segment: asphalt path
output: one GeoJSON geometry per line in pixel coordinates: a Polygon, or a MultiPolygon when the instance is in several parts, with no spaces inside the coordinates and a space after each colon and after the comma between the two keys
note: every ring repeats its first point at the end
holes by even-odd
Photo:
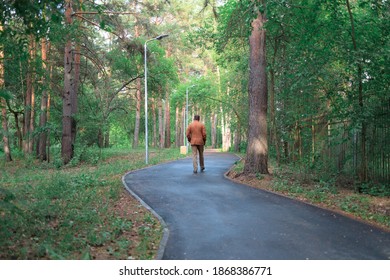
{"type": "Polygon", "coordinates": [[[184,159],[158,165],[127,173],[123,178],[124,186],[160,219],[164,227],[164,233],[157,259],[186,260],[301,260],[309,259],[326,260],[390,260],[390,233],[369,225],[323,209],[268,192],[230,181],[223,174],[239,159],[234,155],[227,153],[205,152],[205,172],[192,174],[192,159],[188,157],[184,159]]]}

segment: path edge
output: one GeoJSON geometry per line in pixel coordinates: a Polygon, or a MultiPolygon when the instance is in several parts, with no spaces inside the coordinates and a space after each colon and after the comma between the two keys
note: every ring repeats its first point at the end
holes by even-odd
{"type": "Polygon", "coordinates": [[[155,257],[155,260],[162,260],[168,240],[169,236],[169,231],[168,227],[166,223],[160,215],[134,192],[132,191],[126,183],[125,178],[128,174],[132,173],[135,171],[130,171],[123,175],[122,178],[122,182],[126,190],[135,198],[149,211],[158,219],[160,223],[163,228],[163,235],[160,242],[159,248],[155,257]]]}
{"type": "MultiPolygon", "coordinates": [[[[223,175],[226,179],[238,184],[262,191],[271,194],[279,196],[304,204],[330,212],[334,215],[338,215],[361,223],[374,228],[377,230],[387,233],[390,233],[390,229],[384,225],[373,223],[364,219],[344,211],[336,209],[328,208],[327,207],[306,201],[294,198],[284,194],[272,190],[261,188],[257,188],[247,183],[236,180],[228,176],[229,172],[234,168],[234,163],[223,175]]],[[[236,154],[235,155],[241,159],[237,160],[239,161],[243,160],[243,158],[236,154]]]]}

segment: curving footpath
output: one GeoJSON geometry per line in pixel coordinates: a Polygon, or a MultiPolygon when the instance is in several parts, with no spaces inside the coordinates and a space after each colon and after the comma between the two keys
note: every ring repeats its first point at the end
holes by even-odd
{"type": "Polygon", "coordinates": [[[335,260],[343,259],[350,260],[390,260],[390,233],[335,213],[278,195],[235,183],[224,177],[224,173],[239,159],[234,155],[227,153],[205,152],[205,173],[192,174],[192,158],[187,158],[127,173],[123,178],[123,182],[128,191],[143,203],[164,225],[164,233],[157,259],[192,260],[261,260],[302,260],[306,259],[335,260]]]}

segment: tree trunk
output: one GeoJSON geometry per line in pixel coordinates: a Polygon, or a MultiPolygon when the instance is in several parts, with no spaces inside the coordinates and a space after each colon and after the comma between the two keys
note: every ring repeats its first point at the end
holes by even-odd
{"type": "Polygon", "coordinates": [[[110,129],[108,128],[105,133],[104,138],[104,148],[109,148],[110,146],[110,129]]]}
{"type": "Polygon", "coordinates": [[[176,115],[175,122],[175,143],[176,147],[180,147],[181,145],[181,136],[180,131],[181,129],[180,122],[181,124],[180,120],[179,107],[176,107],[175,117],[176,115]]]}
{"type": "Polygon", "coordinates": [[[234,136],[234,152],[240,152],[241,136],[241,125],[239,121],[237,124],[237,126],[234,136]]]}
{"type": "MultiPolygon", "coordinates": [[[[368,164],[366,147],[367,137],[367,124],[366,120],[362,117],[361,128],[361,154],[362,156],[359,173],[359,177],[362,182],[368,181],[368,164]]],[[[364,114],[363,88],[363,80],[362,73],[363,75],[362,64],[362,58],[358,57],[357,65],[358,69],[357,68],[358,90],[358,98],[360,110],[360,115],[364,114]]],[[[357,46],[354,22],[353,16],[349,0],[346,0],[346,3],[350,19],[351,27],[351,37],[355,54],[356,54],[358,50],[357,46]]]]}
{"type": "MultiPolygon", "coordinates": [[[[73,83],[72,90],[70,94],[71,102],[71,133],[72,145],[73,150],[76,142],[77,126],[76,114],[78,113],[78,93],[80,81],[80,74],[81,54],[81,50],[80,43],[76,39],[75,46],[73,65],[74,70],[73,83]]],[[[78,12],[82,11],[83,0],[79,0],[79,5],[77,8],[78,12]]],[[[81,23],[81,19],[78,17],[76,17],[77,21],[81,23]]],[[[70,24],[72,23],[72,19],[70,19],[70,24]]]]}
{"type": "MultiPolygon", "coordinates": [[[[273,69],[271,69],[270,72],[270,109],[271,127],[272,138],[274,143],[276,154],[277,164],[280,165],[281,158],[280,147],[280,141],[278,135],[277,124],[276,124],[275,95],[275,74],[273,69]]],[[[276,55],[276,51],[275,50],[274,55],[274,57],[276,55]]]]}
{"type": "Polygon", "coordinates": [[[140,128],[141,108],[141,79],[137,79],[136,86],[136,115],[134,133],[133,143],[132,147],[134,148],[137,148],[139,143],[139,132],[140,128]]]}
{"type": "MultiPolygon", "coordinates": [[[[136,82],[136,115],[135,122],[134,135],[132,147],[137,148],[139,144],[139,133],[140,129],[141,109],[141,80],[139,77],[136,82]]],[[[135,18],[135,38],[139,38],[139,31],[138,20],[139,19],[135,18]]],[[[137,0],[135,4],[136,6],[137,4],[137,0]]],[[[139,67],[138,70],[140,70],[139,67]]]]}
{"type": "Polygon", "coordinates": [[[153,147],[156,147],[157,145],[157,125],[156,110],[155,99],[153,98],[151,99],[152,103],[152,107],[153,121],[153,147]]]}
{"type": "Polygon", "coordinates": [[[217,123],[218,119],[217,117],[218,115],[214,113],[212,113],[210,118],[211,124],[211,145],[213,149],[217,148],[217,123]]]}
{"type": "Polygon", "coordinates": [[[34,62],[33,64],[34,43],[35,43],[33,35],[30,35],[29,50],[28,68],[26,78],[26,92],[24,106],[24,112],[23,135],[23,152],[27,154],[32,152],[32,126],[33,120],[30,118],[34,115],[32,114],[33,108],[33,68],[34,62]]]}
{"type": "MultiPolygon", "coordinates": [[[[64,57],[64,81],[63,104],[63,115],[62,144],[62,148],[61,153],[64,164],[67,164],[73,157],[74,145],[72,141],[72,102],[74,95],[74,88],[72,84],[72,67],[73,63],[72,46],[71,38],[67,34],[68,37],[66,41],[64,57]]],[[[69,25],[72,23],[72,0],[66,0],[65,14],[66,24],[69,25]]]]}
{"type": "MultiPolygon", "coordinates": [[[[166,86],[165,105],[165,148],[170,148],[171,146],[171,132],[170,107],[170,101],[169,103],[170,95],[170,91],[168,86],[166,86]]],[[[168,43],[168,47],[166,51],[166,57],[169,58],[171,57],[172,49],[172,44],[170,43],[168,43]]]]}
{"type": "Polygon", "coordinates": [[[163,113],[163,106],[162,101],[160,98],[158,101],[158,115],[159,133],[159,148],[163,148],[164,146],[164,142],[165,142],[164,138],[164,134],[163,113]]]}
{"type": "MultiPolygon", "coordinates": [[[[48,128],[47,133],[47,161],[50,162],[50,148],[51,144],[50,139],[50,128],[48,128]]],[[[51,105],[50,93],[48,94],[47,107],[47,122],[51,121],[50,120],[50,103],[51,105]]],[[[50,82],[52,79],[52,66],[50,66],[50,82]]]]}
{"type": "Polygon", "coordinates": [[[166,148],[170,148],[171,144],[171,132],[170,125],[171,127],[170,120],[170,108],[169,95],[169,91],[167,90],[165,102],[165,143],[164,147],[166,148]]]}
{"type": "Polygon", "coordinates": [[[268,154],[267,131],[267,87],[266,64],[266,33],[264,29],[265,16],[262,13],[258,12],[257,18],[252,21],[252,31],[249,39],[250,49],[250,59],[249,96],[249,122],[248,145],[244,170],[244,174],[268,174],[268,154]]]}
{"type": "Polygon", "coordinates": [[[231,132],[230,125],[231,119],[229,115],[230,114],[224,114],[222,106],[221,107],[221,113],[222,119],[221,117],[221,122],[222,128],[221,126],[222,134],[222,151],[227,151],[230,149],[231,145],[231,132]]]}
{"type": "Polygon", "coordinates": [[[104,138],[103,133],[101,128],[99,128],[98,131],[98,146],[99,148],[103,148],[104,142],[104,138]]]}
{"type": "MultiPolygon", "coordinates": [[[[11,151],[9,143],[9,139],[8,135],[9,135],[7,120],[7,112],[6,103],[5,99],[0,97],[1,104],[0,105],[0,106],[2,110],[2,120],[3,136],[4,150],[6,161],[8,162],[12,161],[11,151]]],[[[2,87],[1,82],[2,84],[1,77],[0,79],[0,88],[2,87]]],[[[0,75],[2,75],[1,72],[0,75]]],[[[1,70],[1,65],[0,68],[1,70]]]]}
{"type": "MultiPolygon", "coordinates": [[[[11,151],[10,148],[8,135],[9,135],[7,119],[7,110],[6,101],[5,99],[0,97],[0,106],[2,110],[2,119],[3,137],[4,149],[6,161],[8,162],[12,161],[11,151]]],[[[5,84],[4,81],[4,67],[3,63],[4,59],[3,46],[0,46],[0,89],[3,89],[5,84]]],[[[0,31],[4,30],[3,29],[2,25],[0,23],[0,31]]]]}
{"type": "Polygon", "coordinates": [[[182,125],[183,123],[181,130],[181,139],[183,139],[183,144],[182,144],[183,146],[187,144],[186,132],[187,124],[185,123],[186,117],[186,106],[183,106],[181,112],[181,119],[183,120],[182,125]]]}
{"type": "Polygon", "coordinates": [[[19,112],[15,112],[15,110],[13,113],[14,117],[16,132],[17,139],[17,143],[14,144],[21,150],[23,149],[23,136],[22,131],[19,124],[19,112]]]}
{"type": "Polygon", "coordinates": [[[41,41],[42,68],[43,68],[42,84],[43,88],[41,100],[41,109],[40,116],[39,125],[41,129],[41,132],[39,136],[38,147],[38,156],[41,161],[47,160],[47,155],[46,151],[47,147],[47,131],[46,127],[47,123],[47,117],[48,95],[48,85],[46,77],[48,76],[46,71],[47,69],[47,43],[44,37],[41,41]]]}

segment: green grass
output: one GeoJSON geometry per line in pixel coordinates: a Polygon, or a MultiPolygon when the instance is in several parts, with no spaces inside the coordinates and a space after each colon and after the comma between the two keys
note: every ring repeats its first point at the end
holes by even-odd
{"type": "MultiPolygon", "coordinates": [[[[89,157],[84,156],[67,166],[60,166],[56,160],[51,163],[41,163],[31,158],[25,159],[18,158],[10,163],[1,162],[0,187],[0,259],[76,259],[91,258],[91,248],[105,247],[114,258],[125,259],[129,257],[139,259],[146,259],[154,257],[152,247],[161,234],[158,224],[153,216],[147,216],[131,217],[132,220],[116,215],[113,206],[117,203],[123,188],[121,178],[128,171],[145,167],[143,150],[129,151],[111,148],[104,150],[92,149],[88,151],[89,157]],[[131,230],[141,233],[136,256],[127,256],[131,240],[125,238],[124,233],[131,230]],[[136,224],[140,224],[139,228],[134,228],[136,224]]],[[[178,149],[151,150],[150,160],[152,164],[181,157],[178,149]]]]}

